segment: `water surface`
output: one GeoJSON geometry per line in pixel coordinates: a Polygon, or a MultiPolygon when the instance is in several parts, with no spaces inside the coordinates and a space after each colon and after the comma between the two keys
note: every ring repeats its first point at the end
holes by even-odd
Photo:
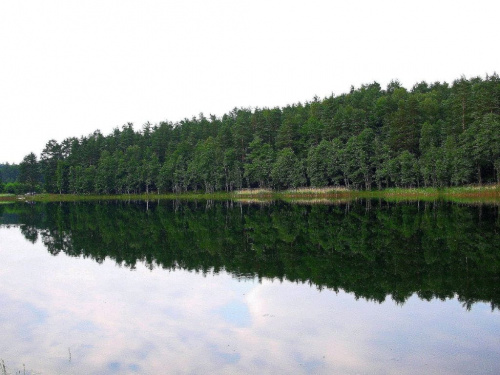
{"type": "Polygon", "coordinates": [[[134,373],[330,373],[363,374],[412,373],[469,374],[500,373],[500,225],[497,206],[461,206],[448,203],[390,204],[376,201],[327,206],[274,204],[264,205],[240,205],[233,203],[184,203],[164,201],[158,203],[65,203],[1,206],[0,211],[0,356],[10,373],[20,370],[41,374],[134,373]]]}

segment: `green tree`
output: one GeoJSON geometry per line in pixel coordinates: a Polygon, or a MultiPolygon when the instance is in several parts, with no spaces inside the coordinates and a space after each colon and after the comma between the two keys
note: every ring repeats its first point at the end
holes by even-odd
{"type": "Polygon", "coordinates": [[[320,187],[329,186],[331,173],[330,168],[332,157],[332,144],[326,140],[322,140],[317,146],[310,146],[307,159],[307,175],[309,178],[311,186],[316,187],[320,187]]]}
{"type": "Polygon", "coordinates": [[[56,140],[50,140],[46,145],[41,154],[40,165],[41,172],[44,177],[44,188],[47,192],[52,193],[60,192],[58,188],[57,174],[58,164],[62,159],[62,152],[61,147],[56,140]]]}
{"type": "Polygon", "coordinates": [[[416,94],[407,94],[405,90],[401,89],[397,89],[393,95],[396,97],[400,97],[398,104],[398,110],[392,114],[389,123],[389,143],[392,150],[399,153],[405,150],[415,154],[418,153],[420,134],[421,123],[420,122],[419,105],[416,94]]]}
{"type": "Polygon", "coordinates": [[[68,163],[62,160],[58,160],[57,164],[56,175],[56,184],[57,190],[60,194],[67,193],[69,189],[69,168],[68,163]]]}
{"type": "Polygon", "coordinates": [[[304,169],[300,160],[296,156],[291,148],[287,147],[279,151],[277,157],[276,161],[273,166],[271,173],[273,184],[279,189],[297,188],[297,187],[305,185],[306,181],[304,174],[304,169]]]}
{"type": "Polygon", "coordinates": [[[158,187],[159,192],[164,192],[171,191],[173,188],[173,175],[172,164],[166,161],[165,161],[161,167],[160,170],[157,183],[158,187]]]}
{"type": "Polygon", "coordinates": [[[184,152],[182,152],[182,148],[178,148],[173,154],[168,156],[161,168],[158,183],[161,189],[165,191],[169,190],[175,193],[186,191],[189,185],[188,166],[189,160],[184,152]]]}
{"type": "Polygon", "coordinates": [[[398,161],[400,165],[400,185],[411,188],[417,185],[419,180],[418,171],[418,165],[417,160],[414,155],[409,152],[405,149],[398,157],[398,161]]]}
{"type": "Polygon", "coordinates": [[[231,124],[232,132],[234,138],[233,141],[234,146],[240,156],[240,159],[243,163],[247,152],[248,146],[252,139],[251,115],[251,111],[247,109],[235,109],[227,116],[223,117],[223,123],[226,122],[226,124],[231,124]]]}
{"type": "Polygon", "coordinates": [[[193,158],[189,164],[188,169],[188,173],[193,184],[202,184],[206,193],[211,193],[220,187],[223,176],[222,167],[222,159],[215,139],[210,136],[207,140],[199,142],[195,149],[193,158]]]}
{"type": "Polygon", "coordinates": [[[263,143],[260,137],[255,137],[253,141],[250,144],[250,151],[246,158],[246,162],[244,166],[245,171],[243,176],[247,179],[249,187],[255,184],[262,188],[270,186],[271,172],[274,160],[274,153],[270,145],[266,143],[263,143]]]}
{"type": "Polygon", "coordinates": [[[423,154],[432,147],[438,147],[441,139],[439,129],[439,125],[427,122],[425,122],[422,126],[420,139],[419,142],[419,150],[420,154],[423,154]]]}
{"type": "Polygon", "coordinates": [[[142,168],[142,159],[141,150],[138,145],[128,146],[123,156],[123,167],[122,167],[124,176],[123,180],[123,184],[128,194],[131,192],[139,192],[143,181],[142,168]]]}
{"type": "Polygon", "coordinates": [[[475,120],[472,124],[463,134],[462,140],[470,158],[476,169],[478,183],[481,184],[483,180],[483,169],[488,167],[494,170],[496,161],[500,156],[500,115],[489,113],[475,120]]]}
{"type": "Polygon", "coordinates": [[[297,152],[298,145],[300,124],[300,114],[298,108],[293,107],[288,107],[288,110],[284,112],[282,124],[278,130],[276,144],[277,149],[291,148],[297,152]]]}
{"type": "Polygon", "coordinates": [[[439,177],[440,185],[449,185],[447,184],[460,185],[466,183],[470,180],[473,173],[473,166],[470,157],[465,153],[463,148],[459,147],[459,144],[455,135],[448,135],[440,153],[441,158],[444,159],[443,166],[447,169],[439,174],[446,176],[446,181],[439,177]]]}
{"type": "Polygon", "coordinates": [[[328,171],[329,178],[335,186],[340,185],[342,179],[348,188],[349,182],[347,175],[348,171],[346,159],[345,155],[345,150],[342,142],[338,138],[331,141],[331,151],[329,160],[328,171]]]}
{"type": "Polygon", "coordinates": [[[243,181],[243,176],[241,162],[238,160],[236,152],[233,148],[230,148],[225,150],[222,163],[223,176],[224,186],[226,191],[231,191],[236,188],[239,189],[242,187],[243,181]]]}
{"type": "Polygon", "coordinates": [[[158,180],[158,177],[160,169],[160,165],[158,157],[150,148],[148,148],[145,156],[142,161],[142,168],[143,178],[145,185],[146,190],[146,194],[149,194],[150,188],[156,185],[158,180]]]}
{"type": "Polygon", "coordinates": [[[463,76],[459,79],[454,81],[451,90],[451,94],[447,103],[450,110],[450,121],[451,127],[450,131],[454,134],[458,135],[459,134],[467,129],[471,121],[472,93],[472,85],[470,81],[463,76]]]}
{"type": "Polygon", "coordinates": [[[374,169],[372,163],[375,153],[374,146],[373,148],[374,135],[373,130],[367,128],[361,132],[358,136],[351,137],[346,145],[345,154],[348,178],[352,181],[355,186],[365,185],[365,189],[369,189],[371,185],[374,174],[374,169]]]}
{"type": "Polygon", "coordinates": [[[436,169],[437,165],[437,160],[440,156],[441,150],[431,145],[423,151],[419,160],[419,167],[422,178],[425,186],[437,186],[437,173],[436,169]]]}
{"type": "Polygon", "coordinates": [[[95,189],[98,193],[103,194],[110,194],[114,192],[115,188],[115,179],[116,165],[115,161],[107,150],[103,151],[97,168],[95,180],[95,189]]]}
{"type": "Polygon", "coordinates": [[[19,172],[19,165],[13,164],[9,164],[8,162],[4,164],[0,164],[0,175],[2,178],[4,183],[14,182],[18,180],[19,172]]]}
{"type": "Polygon", "coordinates": [[[372,160],[372,164],[374,169],[375,169],[374,178],[378,189],[382,189],[383,185],[385,184],[386,188],[389,184],[389,174],[387,166],[389,161],[391,157],[389,146],[381,141],[379,137],[375,137],[374,144],[374,152],[372,160]]]}
{"type": "Polygon", "coordinates": [[[20,164],[20,173],[19,178],[20,182],[26,184],[30,192],[35,192],[40,178],[40,173],[39,164],[36,155],[33,153],[31,153],[25,156],[20,164]]]}
{"type": "Polygon", "coordinates": [[[299,130],[301,141],[305,149],[310,149],[311,146],[316,146],[320,143],[321,139],[321,135],[323,131],[324,126],[320,120],[312,115],[307,121],[299,130]]]}

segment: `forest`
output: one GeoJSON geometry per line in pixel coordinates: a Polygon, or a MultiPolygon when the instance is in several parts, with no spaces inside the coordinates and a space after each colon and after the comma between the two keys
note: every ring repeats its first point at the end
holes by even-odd
{"type": "Polygon", "coordinates": [[[98,130],[87,136],[67,138],[60,142],[49,140],[39,157],[33,153],[28,154],[19,165],[19,181],[26,191],[41,191],[64,194],[127,194],[202,191],[209,193],[250,188],[292,189],[302,187],[341,187],[351,189],[382,189],[392,187],[441,187],[471,184],[500,183],[500,77],[496,74],[481,77],[456,79],[452,84],[419,82],[409,90],[396,81],[391,81],[384,90],[377,82],[352,88],[350,92],[277,108],[236,108],[220,117],[201,115],[174,123],[166,121],[155,124],[145,123],[139,131],[130,123],[116,128],[106,136],[98,130]]]}

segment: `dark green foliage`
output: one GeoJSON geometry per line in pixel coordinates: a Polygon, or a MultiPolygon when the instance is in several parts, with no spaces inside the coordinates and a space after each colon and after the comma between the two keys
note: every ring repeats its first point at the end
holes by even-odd
{"type": "Polygon", "coordinates": [[[248,182],[248,186],[256,186],[264,188],[271,186],[271,172],[275,158],[271,145],[262,142],[261,138],[256,136],[249,146],[250,153],[247,156],[244,168],[245,170],[244,175],[248,182]]]}
{"type": "MultiPolygon", "coordinates": [[[[53,140],[48,142],[40,157],[41,178],[37,182],[49,193],[103,193],[107,194],[201,191],[209,192],[258,187],[294,188],[303,186],[322,187],[339,185],[361,189],[396,187],[432,186],[436,187],[480,183],[500,182],[500,78],[495,74],[490,76],[456,80],[452,84],[419,82],[409,91],[393,80],[384,91],[376,82],[340,95],[287,106],[283,108],[259,109],[236,108],[219,118],[201,115],[174,124],[167,121],[155,125],[147,123],[137,132],[130,123],[104,137],[99,131],[85,137],[67,139],[60,143],[53,140]]],[[[6,172],[11,166],[0,165],[4,183],[15,181],[6,172]]]]}
{"type": "Polygon", "coordinates": [[[26,184],[18,182],[10,182],[6,184],[5,184],[3,189],[3,193],[12,194],[23,194],[28,192],[29,188],[26,184]]]}
{"type": "Polygon", "coordinates": [[[375,201],[333,206],[308,206],[279,203],[267,206],[247,205],[240,206],[229,202],[218,202],[211,206],[206,202],[162,201],[158,203],[67,203],[5,206],[0,224],[17,223],[28,240],[33,241],[39,236],[49,252],[55,256],[61,252],[71,256],[81,256],[101,262],[105,259],[112,259],[121,265],[132,268],[140,261],[152,268],[183,269],[204,272],[225,270],[239,277],[243,275],[315,284],[318,288],[342,289],[359,297],[382,302],[388,297],[403,304],[413,293],[424,299],[457,297],[467,309],[476,301],[490,302],[493,308],[500,307],[500,268],[498,207],[490,206],[475,207],[439,202],[432,203],[392,204],[375,201]]]}
{"type": "Polygon", "coordinates": [[[50,140],[46,145],[40,157],[40,168],[44,178],[44,190],[50,193],[61,193],[62,184],[61,178],[63,178],[60,163],[63,160],[62,149],[56,140],[50,140]]]}
{"type": "Polygon", "coordinates": [[[40,167],[36,155],[33,153],[26,155],[20,164],[20,168],[19,181],[24,184],[29,188],[29,192],[35,192],[39,189],[36,189],[40,179],[40,167]]]}
{"type": "Polygon", "coordinates": [[[19,173],[19,165],[6,163],[4,164],[0,164],[0,178],[3,182],[4,183],[10,183],[14,182],[18,179],[19,173]]]}
{"type": "Polygon", "coordinates": [[[199,141],[194,151],[193,159],[189,165],[187,172],[189,177],[190,185],[196,189],[201,186],[208,194],[221,189],[223,177],[223,156],[220,148],[219,148],[215,139],[210,136],[204,141],[199,141]]]}
{"type": "Polygon", "coordinates": [[[495,113],[489,113],[477,118],[463,134],[464,147],[468,152],[471,161],[476,169],[478,182],[482,183],[482,177],[485,168],[491,168],[500,157],[500,115],[495,113]]]}
{"type": "Polygon", "coordinates": [[[302,161],[298,159],[294,152],[291,148],[288,147],[278,152],[277,158],[272,168],[271,175],[274,185],[278,189],[292,189],[304,186],[306,181],[302,161]]]}
{"type": "Polygon", "coordinates": [[[345,149],[343,152],[343,158],[346,168],[346,172],[347,178],[351,181],[355,188],[363,186],[367,189],[371,188],[372,179],[374,175],[373,160],[375,157],[374,141],[375,137],[374,132],[369,128],[365,128],[359,135],[351,137],[348,141],[345,149]]]}
{"type": "Polygon", "coordinates": [[[329,185],[334,176],[332,172],[333,154],[333,144],[323,139],[319,145],[310,147],[309,150],[307,160],[307,174],[310,180],[310,185],[313,187],[323,187],[329,185]]]}

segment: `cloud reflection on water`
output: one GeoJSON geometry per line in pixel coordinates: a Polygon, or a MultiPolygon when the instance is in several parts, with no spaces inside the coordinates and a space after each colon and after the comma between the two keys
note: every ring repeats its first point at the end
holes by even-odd
{"type": "Polygon", "coordinates": [[[40,242],[33,244],[26,241],[17,228],[0,228],[0,299],[0,327],[3,339],[0,343],[0,352],[7,365],[19,369],[23,363],[42,374],[63,373],[331,373],[500,373],[500,319],[498,311],[491,313],[489,305],[477,303],[469,313],[456,301],[422,301],[413,295],[402,307],[389,300],[382,304],[355,299],[354,295],[326,290],[318,291],[314,286],[269,280],[239,280],[224,272],[214,276],[184,271],[149,270],[141,264],[132,272],[107,259],[100,265],[89,259],[50,255],[40,242]]]}

